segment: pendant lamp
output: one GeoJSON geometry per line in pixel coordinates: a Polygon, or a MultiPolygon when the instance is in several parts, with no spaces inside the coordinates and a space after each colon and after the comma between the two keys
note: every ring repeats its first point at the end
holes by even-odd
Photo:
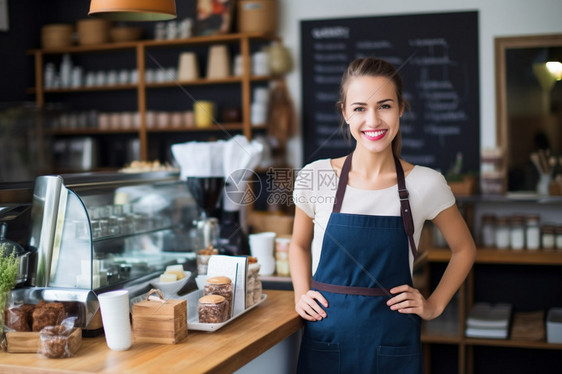
{"type": "Polygon", "coordinates": [[[161,21],[173,19],[177,17],[176,11],[175,0],[91,0],[89,12],[89,16],[115,21],[161,21]]]}

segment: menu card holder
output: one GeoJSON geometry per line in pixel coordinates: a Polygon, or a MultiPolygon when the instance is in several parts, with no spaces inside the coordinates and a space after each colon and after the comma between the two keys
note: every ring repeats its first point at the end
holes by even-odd
{"type": "Polygon", "coordinates": [[[207,275],[207,278],[211,278],[217,276],[226,276],[232,280],[233,288],[233,306],[232,315],[233,317],[244,311],[246,308],[246,280],[248,265],[247,256],[236,256],[214,255],[209,259],[207,275]]]}

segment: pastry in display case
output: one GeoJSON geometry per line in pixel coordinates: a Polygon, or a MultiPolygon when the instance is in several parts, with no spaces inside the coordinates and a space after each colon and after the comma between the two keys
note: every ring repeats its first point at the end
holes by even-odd
{"type": "Polygon", "coordinates": [[[40,176],[35,181],[31,206],[30,231],[28,246],[30,253],[27,286],[16,288],[12,293],[12,300],[35,304],[40,300],[73,303],[78,315],[77,326],[86,328],[98,310],[97,294],[116,289],[128,289],[132,297],[146,292],[150,282],[171,266],[196,267],[195,256],[190,239],[191,224],[198,216],[197,206],[184,181],[179,180],[178,173],[170,172],[141,173],[81,174],[67,176],[40,176]]]}

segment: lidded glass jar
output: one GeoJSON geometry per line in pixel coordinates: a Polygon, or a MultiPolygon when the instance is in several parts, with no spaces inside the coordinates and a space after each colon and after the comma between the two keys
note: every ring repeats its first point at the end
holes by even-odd
{"type": "Polygon", "coordinates": [[[275,239],[276,270],[278,276],[289,276],[290,274],[288,252],[290,244],[290,238],[279,237],[275,239]]]}
{"type": "Polygon", "coordinates": [[[540,224],[540,220],[539,215],[527,215],[526,218],[526,248],[532,250],[536,250],[540,248],[541,241],[540,224]]]}
{"type": "Polygon", "coordinates": [[[558,225],[556,229],[556,246],[557,250],[562,250],[562,225],[558,225]]]}
{"type": "Polygon", "coordinates": [[[496,219],[495,215],[489,214],[484,214],[481,219],[481,244],[485,247],[489,248],[494,247],[495,243],[495,227],[496,219]]]}
{"type": "Polygon", "coordinates": [[[498,217],[496,221],[495,234],[495,244],[498,249],[507,249],[510,245],[510,230],[509,221],[507,217],[498,217]]]}
{"type": "Polygon", "coordinates": [[[545,225],[541,227],[542,247],[544,249],[553,249],[555,246],[555,226],[551,225],[545,225]]]}
{"type": "Polygon", "coordinates": [[[233,296],[233,287],[231,279],[225,276],[217,276],[208,278],[206,283],[204,287],[204,295],[219,295],[225,298],[227,303],[228,317],[229,318],[231,317],[231,313],[233,296]]]}
{"type": "Polygon", "coordinates": [[[524,248],[525,244],[525,228],[524,217],[520,215],[512,215],[510,222],[510,244],[512,249],[516,250],[520,250],[524,248]]]}
{"type": "Polygon", "coordinates": [[[208,295],[201,297],[198,301],[198,319],[200,323],[220,323],[224,322],[229,319],[228,314],[228,303],[226,299],[222,296],[218,295],[208,295]]]}

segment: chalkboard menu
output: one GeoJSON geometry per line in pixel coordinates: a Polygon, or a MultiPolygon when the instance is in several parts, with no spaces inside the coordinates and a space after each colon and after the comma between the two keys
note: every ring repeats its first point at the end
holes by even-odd
{"type": "Polygon", "coordinates": [[[402,147],[402,157],[412,163],[431,167],[445,173],[455,162],[459,154],[463,157],[463,172],[479,170],[480,161],[479,142],[479,85],[478,12],[457,12],[453,13],[425,14],[301,21],[302,69],[302,121],[305,164],[318,159],[338,157],[349,153],[354,147],[340,129],[341,119],[336,107],[341,77],[348,64],[356,58],[371,56],[382,58],[390,62],[400,71],[404,84],[404,97],[411,105],[401,119],[402,147]]]}

